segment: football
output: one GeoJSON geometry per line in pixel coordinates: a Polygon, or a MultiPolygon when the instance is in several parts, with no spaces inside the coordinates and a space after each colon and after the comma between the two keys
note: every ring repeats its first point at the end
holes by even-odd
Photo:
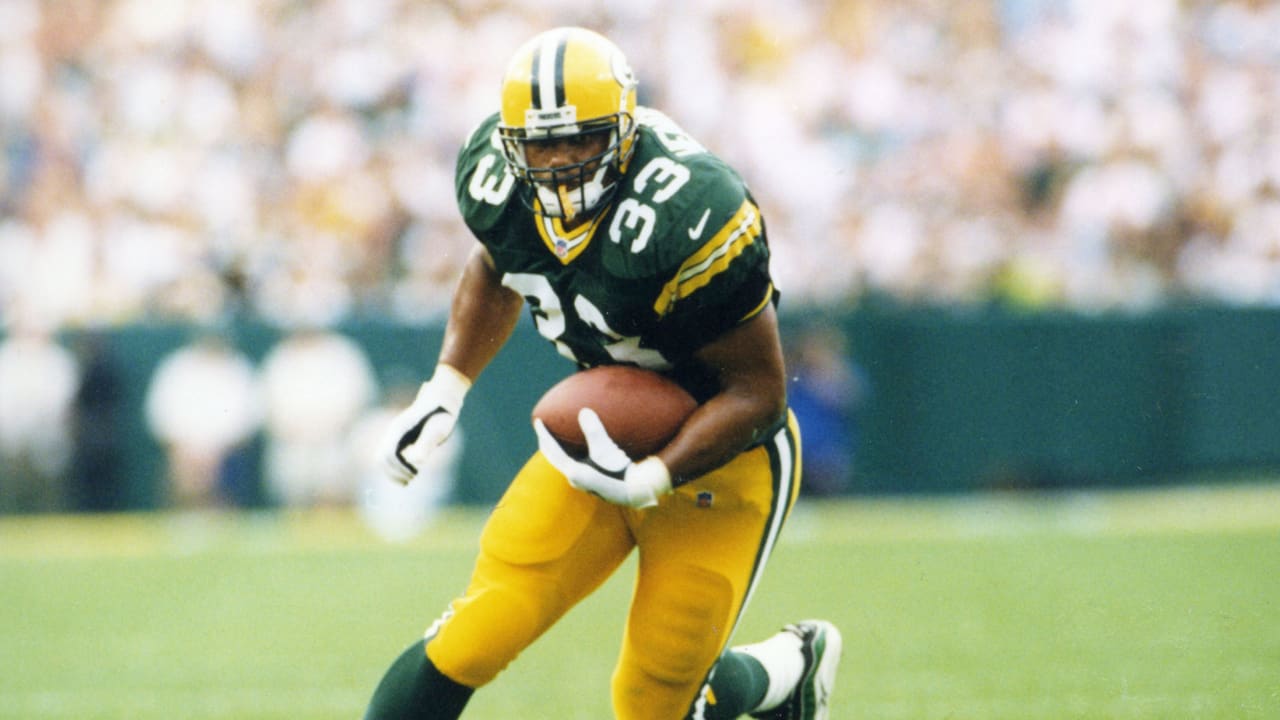
{"type": "Polygon", "coordinates": [[[586,455],[586,443],[577,418],[580,408],[590,408],[597,413],[611,438],[633,459],[640,459],[662,448],[676,433],[697,405],[695,399],[674,381],[656,372],[628,365],[608,365],[578,371],[551,387],[535,405],[531,417],[541,419],[548,430],[572,456],[580,458],[586,455]]]}

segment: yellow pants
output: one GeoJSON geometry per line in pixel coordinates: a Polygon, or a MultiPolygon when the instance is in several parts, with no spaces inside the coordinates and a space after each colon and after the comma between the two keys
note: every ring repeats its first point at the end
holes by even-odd
{"type": "Polygon", "coordinates": [[[575,604],[599,587],[637,547],[639,551],[638,573],[622,646],[612,681],[613,706],[617,720],[675,720],[684,717],[714,662],[725,648],[799,491],[800,466],[799,433],[793,416],[787,425],[764,444],[748,450],[721,468],[677,489],[653,508],[639,511],[616,506],[572,487],[541,454],[535,454],[519,472],[493,512],[482,533],[480,553],[467,591],[428,632],[427,655],[441,672],[458,682],[477,689],[491,680],[575,604]]]}

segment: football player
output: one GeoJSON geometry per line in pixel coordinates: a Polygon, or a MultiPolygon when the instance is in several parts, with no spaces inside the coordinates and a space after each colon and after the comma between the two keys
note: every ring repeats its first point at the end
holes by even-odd
{"type": "Polygon", "coordinates": [[[456,178],[458,205],[477,242],[456,288],[436,371],[388,430],[381,452],[391,478],[408,483],[425,457],[450,434],[470,387],[508,339],[525,302],[540,333],[579,368],[623,362],[668,373],[701,402],[669,444],[650,457],[625,458],[590,412],[582,418],[591,458],[576,461],[536,422],[539,450],[519,471],[485,525],[470,584],[431,628],[393,663],[374,693],[365,718],[457,719],[469,698],[639,549],[638,575],[612,682],[612,705],[620,720],[759,718],[825,718],[842,646],[836,627],[822,620],[797,621],[759,644],[726,648],[799,491],[799,431],[788,407],[764,221],[740,176],[661,113],[636,104],[636,81],[621,51],[606,38],[582,28],[558,28],[536,36],[515,53],[501,85],[501,110],[481,123],[459,153],[456,178]]]}

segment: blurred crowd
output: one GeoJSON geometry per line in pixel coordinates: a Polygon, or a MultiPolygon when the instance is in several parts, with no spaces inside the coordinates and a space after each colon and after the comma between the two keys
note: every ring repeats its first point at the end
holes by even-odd
{"type": "MultiPolygon", "coordinates": [[[[472,240],[454,208],[453,167],[456,150],[474,124],[497,107],[500,76],[511,53],[527,37],[552,25],[577,24],[599,29],[626,51],[641,79],[641,102],[662,109],[743,173],[767,214],[778,284],[792,306],[852,306],[872,295],[925,303],[1007,303],[1018,307],[1137,311],[1189,300],[1280,305],[1280,4],[1266,0],[822,0],[484,1],[390,0],[5,0],[0,5],[0,474],[0,509],[66,507],[34,478],[71,475],[78,462],[101,471],[111,443],[95,440],[116,389],[94,368],[92,348],[61,348],[56,332],[159,320],[210,328],[242,316],[277,324],[289,338],[258,367],[215,338],[203,338],[165,360],[148,389],[147,426],[165,448],[173,504],[235,501],[236,455],[252,437],[268,437],[263,471],[273,502],[296,504],[359,501],[357,453],[341,455],[397,400],[375,385],[359,348],[319,329],[347,319],[377,317],[415,325],[439,321],[472,240]]],[[[829,338],[803,343],[795,366],[812,365],[814,408],[840,425],[859,392],[857,376],[833,363],[829,338]],[[841,408],[817,401],[848,398],[841,408]]],[[[105,507],[86,485],[77,507],[105,507]]],[[[848,469],[832,464],[830,487],[846,482],[848,469]]]]}
{"type": "Polygon", "coordinates": [[[581,24],[602,30],[627,52],[642,81],[641,101],[663,109],[743,172],[767,212],[780,286],[794,303],[853,303],[874,292],[926,303],[1006,300],[1023,305],[1139,309],[1189,296],[1241,303],[1280,302],[1280,5],[1262,0],[987,0],[959,3],[942,0],[656,0],[652,2],[361,0],[103,0],[99,2],[4,0],[0,19],[0,321],[26,314],[56,326],[108,325],[156,318],[203,321],[241,311],[283,323],[322,323],[365,313],[415,323],[438,319],[471,240],[455,213],[452,171],[456,149],[474,123],[496,107],[499,78],[510,53],[528,36],[553,24],[581,24]]]}
{"type": "Polygon", "coordinates": [[[355,507],[374,530],[388,539],[407,539],[426,526],[439,508],[452,499],[464,433],[459,429],[420,470],[421,481],[404,488],[389,481],[374,449],[390,419],[411,401],[420,379],[397,367],[378,373],[362,345],[340,331],[303,325],[270,336],[252,357],[243,346],[249,343],[229,327],[192,327],[163,340],[151,353],[116,332],[77,331],[69,344],[42,324],[20,324],[0,338],[0,516],[17,512],[113,511],[153,507],[185,511],[231,508],[355,507]],[[145,373],[126,366],[141,361],[145,373]]]}

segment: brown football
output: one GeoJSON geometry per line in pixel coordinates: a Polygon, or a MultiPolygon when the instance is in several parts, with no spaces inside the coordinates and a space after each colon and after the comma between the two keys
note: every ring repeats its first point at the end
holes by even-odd
{"type": "Polygon", "coordinates": [[[672,380],[656,372],[628,365],[607,365],[576,372],[550,388],[535,405],[531,416],[541,419],[549,431],[572,456],[583,457],[586,453],[586,443],[578,421],[578,410],[589,407],[597,413],[611,438],[633,459],[640,459],[662,448],[676,433],[697,405],[693,397],[672,380]]]}

